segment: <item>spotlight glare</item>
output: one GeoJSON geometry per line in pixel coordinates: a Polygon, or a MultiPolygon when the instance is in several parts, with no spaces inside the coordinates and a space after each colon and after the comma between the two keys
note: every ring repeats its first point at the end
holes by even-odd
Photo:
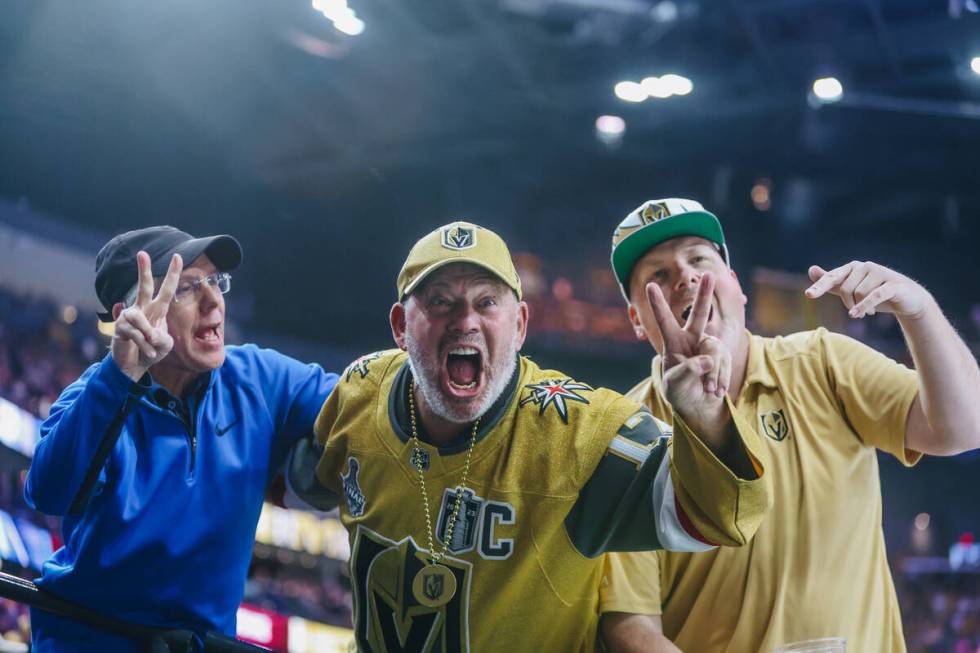
{"type": "Polygon", "coordinates": [[[343,33],[353,36],[361,34],[365,28],[365,23],[357,17],[352,16],[352,17],[334,21],[334,27],[343,33]]]}
{"type": "Polygon", "coordinates": [[[661,77],[660,81],[672,94],[682,96],[691,93],[693,89],[693,84],[690,79],[676,74],[668,74],[661,77]]]}
{"type": "Polygon", "coordinates": [[[365,23],[357,17],[355,12],[347,4],[347,0],[312,0],[312,7],[321,13],[332,22],[334,27],[341,32],[353,36],[361,34],[365,28],[365,23]]]}
{"type": "Polygon", "coordinates": [[[916,530],[923,531],[929,528],[930,522],[930,514],[923,512],[918,514],[915,518],[914,523],[916,530]]]}
{"type": "Polygon", "coordinates": [[[599,133],[613,136],[617,136],[622,134],[625,130],[625,121],[621,117],[613,115],[601,115],[596,120],[595,126],[599,133]]]}
{"type": "Polygon", "coordinates": [[[662,0],[653,7],[650,12],[651,17],[658,23],[670,23],[676,20],[679,14],[678,6],[671,0],[662,0]]]}
{"type": "Polygon", "coordinates": [[[645,100],[648,94],[640,84],[630,81],[621,81],[615,85],[614,90],[615,95],[620,99],[629,102],[639,103],[645,100]]]}
{"type": "Polygon", "coordinates": [[[669,84],[659,77],[653,76],[642,79],[641,86],[645,93],[651,97],[662,99],[670,97],[673,93],[669,84]]]}
{"type": "Polygon", "coordinates": [[[978,75],[980,75],[980,55],[971,59],[971,67],[972,71],[978,75]]]}
{"type": "Polygon", "coordinates": [[[843,96],[843,87],[840,81],[833,77],[827,77],[815,80],[812,87],[814,95],[820,100],[824,102],[836,102],[843,96]]]}
{"type": "Polygon", "coordinates": [[[772,179],[765,177],[758,180],[752,188],[750,192],[751,199],[756,209],[760,211],[768,211],[771,207],[771,199],[772,179]]]}

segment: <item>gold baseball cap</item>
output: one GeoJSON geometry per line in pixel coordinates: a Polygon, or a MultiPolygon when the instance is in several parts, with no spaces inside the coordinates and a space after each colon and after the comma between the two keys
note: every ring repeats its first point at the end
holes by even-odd
{"type": "Polygon", "coordinates": [[[731,265],[728,250],[720,223],[716,216],[708,211],[697,201],[679,198],[662,199],[646,201],[625,217],[614,231],[612,242],[611,264],[625,298],[629,301],[628,288],[630,275],[635,264],[649,249],[667,240],[684,236],[697,236],[713,242],[727,265],[731,265]]]}
{"type": "Polygon", "coordinates": [[[493,231],[471,223],[458,221],[440,227],[426,235],[413,246],[398,276],[397,287],[399,301],[403,301],[431,273],[448,264],[455,263],[470,263],[486,269],[497,276],[516,293],[518,300],[522,299],[521,283],[506,243],[493,231]]]}

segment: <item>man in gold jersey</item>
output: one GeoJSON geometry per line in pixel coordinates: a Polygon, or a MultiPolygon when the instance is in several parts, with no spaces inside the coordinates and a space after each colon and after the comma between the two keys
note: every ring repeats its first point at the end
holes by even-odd
{"type": "Polygon", "coordinates": [[[853,319],[883,311],[896,314],[918,371],[912,371],[853,339],[821,329],[779,338],[762,338],[745,331],[745,297],[731,268],[720,222],[695,201],[680,199],[647,201],[623,220],[613,235],[612,265],[623,290],[637,338],[648,340],[657,352],[650,377],[627,395],[647,405],[655,416],[669,419],[671,399],[663,393],[664,367],[670,365],[656,308],[648,298],[663,299],[679,322],[686,318],[700,282],[708,274],[716,280],[706,330],[733,352],[732,367],[718,375],[717,382],[734,402],[736,414],[758,426],[770,455],[775,505],[749,546],[690,553],[667,552],[609,555],[601,590],[602,632],[612,651],[712,653],[768,653],[783,643],[821,637],[846,636],[848,651],[893,653],[905,650],[897,601],[886,559],[876,449],[884,450],[911,467],[923,454],[950,455],[980,446],[980,375],[974,357],[944,317],[932,296],[913,280],[878,264],[854,262],[829,271],[811,266],[809,299],[831,293],[841,298],[853,319]]]}
{"type": "Polygon", "coordinates": [[[730,358],[721,341],[703,332],[710,309],[710,283],[705,283],[688,325],[664,324],[671,360],[665,375],[673,407],[672,428],[615,392],[590,386],[519,356],[529,316],[507,245],[492,231],[460,221],[431,232],[414,245],[400,272],[390,322],[397,349],[363,356],[348,367],[317,419],[314,437],[294,449],[288,474],[291,491],[317,508],[340,504],[341,519],[350,533],[355,635],[358,650],[377,652],[569,652],[594,650],[598,633],[598,590],[605,551],[668,548],[691,550],[746,544],[771,502],[761,439],[753,425],[737,419],[723,393],[705,385],[713,370],[728,367],[730,358]]]}

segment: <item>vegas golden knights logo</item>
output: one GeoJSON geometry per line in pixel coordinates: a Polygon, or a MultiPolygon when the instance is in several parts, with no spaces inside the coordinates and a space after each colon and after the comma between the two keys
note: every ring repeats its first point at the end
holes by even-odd
{"type": "Polygon", "coordinates": [[[665,202],[658,202],[656,203],[648,203],[641,212],[641,221],[644,225],[649,224],[670,216],[671,214],[665,202]]]}
{"type": "Polygon", "coordinates": [[[789,435],[789,426],[784,414],[783,408],[761,415],[760,416],[761,427],[766,436],[778,442],[782,441],[789,435]]]}
{"type": "Polygon", "coordinates": [[[442,229],[442,246],[448,249],[459,250],[469,249],[475,246],[476,235],[474,229],[470,227],[453,226],[442,229]]]}
{"type": "MultiPolygon", "coordinates": [[[[411,537],[395,542],[363,526],[358,526],[353,544],[350,565],[353,586],[354,622],[357,650],[364,653],[464,653],[470,651],[469,642],[468,614],[472,568],[470,563],[447,556],[440,559],[440,564],[449,569],[456,579],[457,592],[446,604],[439,607],[426,607],[418,602],[412,592],[413,579],[426,565],[427,551],[418,548],[411,537]]],[[[436,599],[444,593],[443,579],[434,573],[424,579],[423,594],[428,598],[436,599]]]]}
{"type": "Polygon", "coordinates": [[[442,596],[444,588],[444,581],[442,576],[438,574],[430,574],[425,577],[425,580],[423,586],[423,593],[427,599],[434,600],[442,596]]]}

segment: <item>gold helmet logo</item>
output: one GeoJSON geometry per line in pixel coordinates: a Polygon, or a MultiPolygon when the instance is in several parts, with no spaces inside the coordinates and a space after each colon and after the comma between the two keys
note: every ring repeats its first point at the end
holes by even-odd
{"type": "Polygon", "coordinates": [[[648,203],[641,212],[641,224],[646,225],[665,218],[670,217],[671,214],[665,202],[659,202],[655,203],[648,203]]]}
{"type": "Polygon", "coordinates": [[[442,229],[442,246],[448,249],[459,250],[469,249],[475,246],[475,231],[473,228],[460,226],[453,226],[442,229]]]}

